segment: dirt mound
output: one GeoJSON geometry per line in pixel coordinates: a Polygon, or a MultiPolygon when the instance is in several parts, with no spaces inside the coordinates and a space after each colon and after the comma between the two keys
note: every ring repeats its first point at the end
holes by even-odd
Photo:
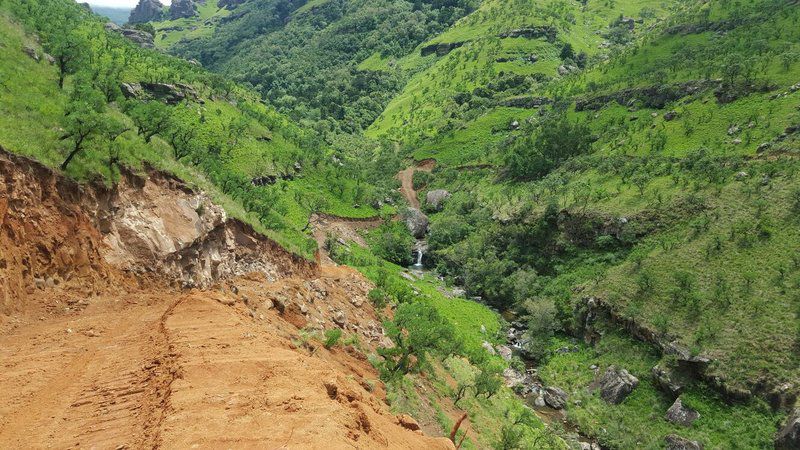
{"type": "Polygon", "coordinates": [[[379,377],[363,353],[386,340],[377,315],[365,297],[372,286],[358,273],[346,267],[318,267],[285,251],[239,222],[230,220],[208,200],[173,178],[152,171],[147,179],[129,173],[117,189],[78,185],[27,159],[0,152],[0,277],[3,299],[0,321],[0,392],[0,448],[85,447],[114,448],[193,447],[310,448],[454,448],[446,438],[430,438],[409,428],[387,410],[379,377]],[[329,328],[342,328],[347,343],[326,350],[316,337],[329,328]]]}

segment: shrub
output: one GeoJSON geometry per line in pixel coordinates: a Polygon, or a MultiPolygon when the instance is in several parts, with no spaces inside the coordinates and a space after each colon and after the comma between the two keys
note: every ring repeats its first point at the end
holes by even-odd
{"type": "Polygon", "coordinates": [[[409,265],[413,262],[412,257],[413,246],[415,241],[402,222],[388,222],[380,226],[373,235],[371,242],[373,248],[376,255],[381,258],[398,265],[405,266],[409,265]]]}
{"type": "Polygon", "coordinates": [[[368,298],[375,308],[381,309],[384,308],[387,304],[389,300],[389,296],[384,290],[379,288],[371,289],[368,294],[368,298]]]}
{"type": "Polygon", "coordinates": [[[330,349],[337,345],[342,335],[342,330],[338,328],[334,328],[326,331],[324,335],[325,336],[324,345],[325,349],[330,349]]]}

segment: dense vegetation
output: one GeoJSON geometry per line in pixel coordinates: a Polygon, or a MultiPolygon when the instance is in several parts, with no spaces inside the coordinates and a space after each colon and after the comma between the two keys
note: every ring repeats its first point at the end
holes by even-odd
{"type": "MultiPolygon", "coordinates": [[[[357,132],[369,126],[396,92],[402,87],[404,74],[393,71],[367,71],[358,69],[358,64],[375,53],[384,58],[399,58],[473,9],[478,3],[474,0],[427,0],[415,1],[335,0],[290,2],[281,0],[258,0],[244,3],[235,10],[232,15],[222,19],[210,35],[173,42],[170,51],[199,61],[207,67],[231,75],[237,80],[251,84],[280,110],[297,119],[302,119],[319,131],[334,131],[357,132]]],[[[173,23],[158,27],[174,27],[173,23]]],[[[195,26],[187,23],[183,28],[195,26]]]]}
{"type": "Polygon", "coordinates": [[[175,173],[217,193],[231,213],[250,222],[299,253],[310,256],[316,247],[306,227],[309,213],[321,211],[358,217],[375,215],[376,200],[391,197],[392,183],[363,183],[364,175],[373,164],[385,165],[392,155],[365,158],[356,151],[333,160],[338,143],[328,147],[313,130],[304,130],[260,100],[254,93],[185,61],[136,46],[113,31],[105,30],[104,21],[66,0],[27,2],[5,0],[2,7],[16,19],[4,15],[2,58],[3,107],[3,146],[10,150],[35,156],[81,179],[101,177],[111,184],[117,181],[119,164],[140,168],[144,162],[175,173]],[[149,83],[169,92],[152,93],[142,89],[138,96],[123,95],[123,84],[149,83]],[[41,45],[22,37],[14,19],[39,38],[41,45]],[[23,48],[29,49],[37,59],[24,56],[23,48]],[[180,96],[176,102],[166,98],[173,95],[180,96]]]}
{"type": "Polygon", "coordinates": [[[565,415],[585,433],[609,448],[662,448],[666,434],[678,434],[712,448],[770,448],[776,429],[796,402],[800,377],[800,232],[797,226],[800,197],[800,13],[796,1],[596,0],[371,1],[361,0],[250,0],[228,10],[209,0],[199,8],[199,17],[154,23],[157,45],[214,71],[129,44],[69,1],[1,1],[56,60],[53,66],[21,56],[20,48],[31,43],[11,18],[3,15],[2,77],[1,143],[12,150],[35,156],[82,179],[100,175],[113,184],[118,164],[138,166],[145,160],[215,190],[230,209],[307,255],[315,246],[308,238],[310,213],[322,211],[348,217],[384,216],[385,224],[365,234],[368,249],[329,238],[327,248],[334,260],[357,267],[376,283],[369,299],[377,306],[395,308],[385,327],[396,345],[375,356],[395,410],[433,416],[446,433],[452,424],[447,408],[467,410],[478,434],[466,445],[501,448],[561,447],[559,426],[546,429],[501,382],[502,370],[522,365],[487,353],[486,346],[503,343],[507,325],[490,307],[525,325],[524,351],[546,385],[561,387],[569,396],[565,415]],[[444,281],[403,273],[415,244],[402,222],[390,220],[398,202],[396,172],[425,158],[437,161],[432,173],[416,172],[412,182],[419,191],[448,190],[443,206],[422,205],[430,217],[426,259],[444,281]],[[675,398],[660,389],[651,372],[656,364],[686,379],[682,400],[701,414],[689,428],[669,423],[663,416],[675,398]],[[123,97],[119,82],[144,82],[186,83],[199,97],[174,104],[123,97]],[[623,403],[612,406],[587,388],[611,365],[627,368],[641,383],[623,403]],[[463,287],[470,300],[442,295],[454,285],[463,287]]]}

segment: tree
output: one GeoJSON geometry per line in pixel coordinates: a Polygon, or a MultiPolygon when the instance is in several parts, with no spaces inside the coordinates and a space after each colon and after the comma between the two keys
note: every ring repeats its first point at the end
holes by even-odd
{"type": "Polygon", "coordinates": [[[582,122],[572,122],[564,115],[551,115],[543,120],[538,127],[538,131],[524,139],[519,140],[513,144],[506,157],[506,169],[509,175],[518,179],[533,179],[542,177],[572,157],[588,152],[594,139],[588,126],[582,122]]]}
{"type": "Polygon", "coordinates": [[[167,129],[163,132],[173,149],[175,159],[179,160],[193,153],[196,147],[195,142],[200,124],[198,115],[185,104],[174,109],[167,123],[167,129]]]}
{"type": "Polygon", "coordinates": [[[143,137],[148,144],[153,136],[167,131],[171,125],[170,116],[171,112],[169,107],[158,101],[150,101],[145,103],[135,103],[127,112],[138,129],[137,133],[143,137]]]}
{"type": "Polygon", "coordinates": [[[61,170],[66,170],[73,158],[84,149],[88,140],[106,131],[109,127],[109,120],[103,113],[105,106],[104,98],[101,93],[93,89],[85,83],[79,81],[69,103],[66,108],[64,127],[66,133],[59,139],[63,141],[71,140],[72,144],[64,161],[60,166],[61,170]]]}
{"type": "Polygon", "coordinates": [[[503,380],[500,374],[500,369],[490,364],[485,364],[474,380],[475,396],[484,395],[488,399],[497,393],[502,386],[503,380]]]}
{"type": "Polygon", "coordinates": [[[445,357],[456,353],[461,350],[462,343],[455,335],[452,327],[447,320],[440,316],[436,309],[425,301],[418,300],[400,305],[395,314],[394,320],[386,323],[387,336],[391,338],[396,346],[389,348],[381,348],[377,351],[384,359],[381,371],[382,378],[389,379],[418,369],[426,364],[426,353],[431,352],[445,357]]]}
{"type": "Polygon", "coordinates": [[[526,301],[524,305],[527,315],[528,329],[526,333],[529,340],[526,346],[526,350],[535,358],[542,358],[545,354],[555,331],[559,329],[559,325],[556,317],[557,311],[554,302],[548,298],[539,298],[526,301]]]}
{"type": "Polygon", "coordinates": [[[75,30],[54,34],[51,44],[49,48],[59,70],[58,77],[58,84],[60,89],[63,89],[65,79],[68,74],[76,73],[83,65],[84,56],[87,52],[88,42],[75,30]]]}

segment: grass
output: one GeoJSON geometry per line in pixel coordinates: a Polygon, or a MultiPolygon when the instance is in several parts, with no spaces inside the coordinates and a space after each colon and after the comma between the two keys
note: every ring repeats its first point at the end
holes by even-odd
{"type": "MultiPolygon", "coordinates": [[[[771,448],[775,426],[784,416],[772,412],[765,404],[755,401],[751,403],[730,405],[722,401],[717,395],[701,386],[690,386],[681,397],[684,404],[699,411],[701,417],[688,428],[672,424],[663,418],[673,401],[656,389],[651,380],[650,369],[659,362],[659,356],[648,346],[624,336],[617,331],[609,331],[593,349],[581,344],[577,352],[555,354],[540,368],[540,375],[546,384],[562,387],[571,395],[567,407],[567,415],[583,432],[597,437],[602,445],[614,448],[635,448],[650,449],[663,448],[665,435],[674,434],[702,443],[707,449],[753,448],[771,448]],[[589,368],[596,364],[600,374],[611,365],[626,368],[641,382],[620,405],[610,405],[600,398],[596,391],[591,393],[587,388],[595,379],[594,371],[589,368]]],[[[574,343],[557,337],[553,342],[552,349],[574,343]]]]}

